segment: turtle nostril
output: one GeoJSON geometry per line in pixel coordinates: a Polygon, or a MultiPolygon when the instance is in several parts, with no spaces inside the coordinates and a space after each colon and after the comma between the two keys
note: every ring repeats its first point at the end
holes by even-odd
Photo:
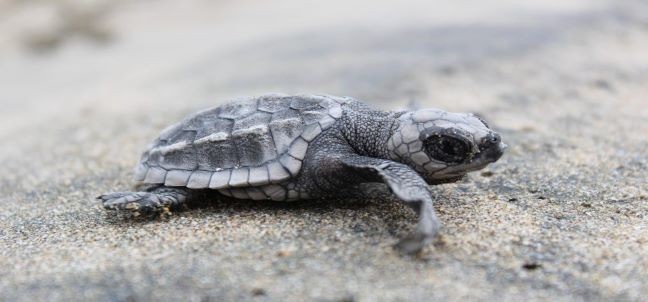
{"type": "Polygon", "coordinates": [[[487,137],[483,138],[480,145],[480,149],[483,150],[499,145],[501,141],[501,137],[497,134],[489,134],[487,137]]]}
{"type": "Polygon", "coordinates": [[[495,143],[499,143],[501,139],[500,135],[499,134],[495,134],[491,136],[491,142],[495,144],[495,143]]]}
{"type": "Polygon", "coordinates": [[[502,137],[498,134],[496,133],[492,133],[482,139],[480,144],[479,145],[479,151],[483,152],[489,150],[495,149],[499,149],[502,142],[502,137]]]}

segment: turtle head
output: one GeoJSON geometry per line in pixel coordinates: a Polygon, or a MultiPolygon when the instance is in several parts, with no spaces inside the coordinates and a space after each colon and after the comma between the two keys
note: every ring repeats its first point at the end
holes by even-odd
{"type": "Polygon", "coordinates": [[[388,148],[392,159],[409,165],[422,175],[428,183],[436,183],[451,182],[459,179],[469,172],[479,170],[496,161],[501,157],[507,146],[502,142],[499,134],[492,130],[480,116],[470,113],[451,113],[436,109],[423,109],[406,113],[399,117],[399,125],[392,135],[388,143],[388,148]]]}

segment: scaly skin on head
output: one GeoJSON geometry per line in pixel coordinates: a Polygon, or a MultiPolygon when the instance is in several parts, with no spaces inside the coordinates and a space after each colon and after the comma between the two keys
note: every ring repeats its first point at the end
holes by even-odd
{"type": "Polygon", "coordinates": [[[360,155],[391,160],[405,164],[413,168],[431,184],[444,183],[458,180],[467,173],[481,169],[500,158],[507,146],[502,142],[499,134],[495,132],[477,115],[469,113],[454,113],[436,109],[424,109],[406,112],[385,112],[374,110],[362,103],[348,104],[350,110],[346,110],[339,124],[340,130],[346,140],[356,153],[360,155]],[[448,156],[447,151],[461,153],[448,156]]]}
{"type": "Polygon", "coordinates": [[[423,176],[430,183],[441,183],[459,179],[468,172],[475,171],[483,168],[490,163],[497,161],[502,155],[507,146],[502,142],[499,134],[495,132],[477,115],[468,113],[453,113],[435,109],[424,109],[402,114],[398,119],[399,126],[393,133],[388,142],[388,148],[391,159],[408,164],[423,176]]]}

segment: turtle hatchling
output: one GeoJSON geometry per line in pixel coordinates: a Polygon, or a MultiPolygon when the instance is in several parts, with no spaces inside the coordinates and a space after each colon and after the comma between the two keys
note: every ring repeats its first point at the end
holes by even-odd
{"type": "Polygon", "coordinates": [[[406,111],[379,111],[353,98],[322,95],[301,95],[295,96],[271,94],[261,96],[234,100],[223,105],[196,113],[163,131],[148,147],[134,171],[134,179],[140,183],[141,191],[112,193],[98,197],[106,209],[135,214],[163,212],[204,195],[204,192],[214,192],[239,199],[285,201],[360,196],[365,183],[384,183],[399,201],[415,209],[419,218],[415,231],[401,240],[397,245],[403,252],[415,253],[434,239],[441,227],[433,207],[433,197],[428,185],[458,181],[468,172],[481,169],[500,158],[506,146],[496,132],[477,115],[469,113],[452,113],[437,109],[425,109],[406,111]]]}

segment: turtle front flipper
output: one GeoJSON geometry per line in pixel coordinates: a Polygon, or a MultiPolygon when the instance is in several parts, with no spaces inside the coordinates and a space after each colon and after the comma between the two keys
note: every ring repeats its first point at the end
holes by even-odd
{"type": "Polygon", "coordinates": [[[180,187],[176,187],[156,186],[145,191],[135,192],[118,192],[106,194],[97,197],[102,203],[103,207],[108,210],[116,211],[130,214],[134,216],[167,212],[172,209],[180,207],[188,201],[192,195],[192,190],[180,187]]]}
{"type": "Polygon", "coordinates": [[[436,237],[440,228],[440,224],[433,207],[433,201],[428,185],[422,177],[408,166],[387,160],[356,155],[348,155],[342,157],[336,158],[347,173],[353,174],[354,178],[363,181],[373,181],[384,182],[398,199],[414,209],[419,214],[419,219],[417,230],[412,234],[406,237],[399,242],[396,247],[401,251],[408,254],[412,254],[419,251],[436,237]]]}

